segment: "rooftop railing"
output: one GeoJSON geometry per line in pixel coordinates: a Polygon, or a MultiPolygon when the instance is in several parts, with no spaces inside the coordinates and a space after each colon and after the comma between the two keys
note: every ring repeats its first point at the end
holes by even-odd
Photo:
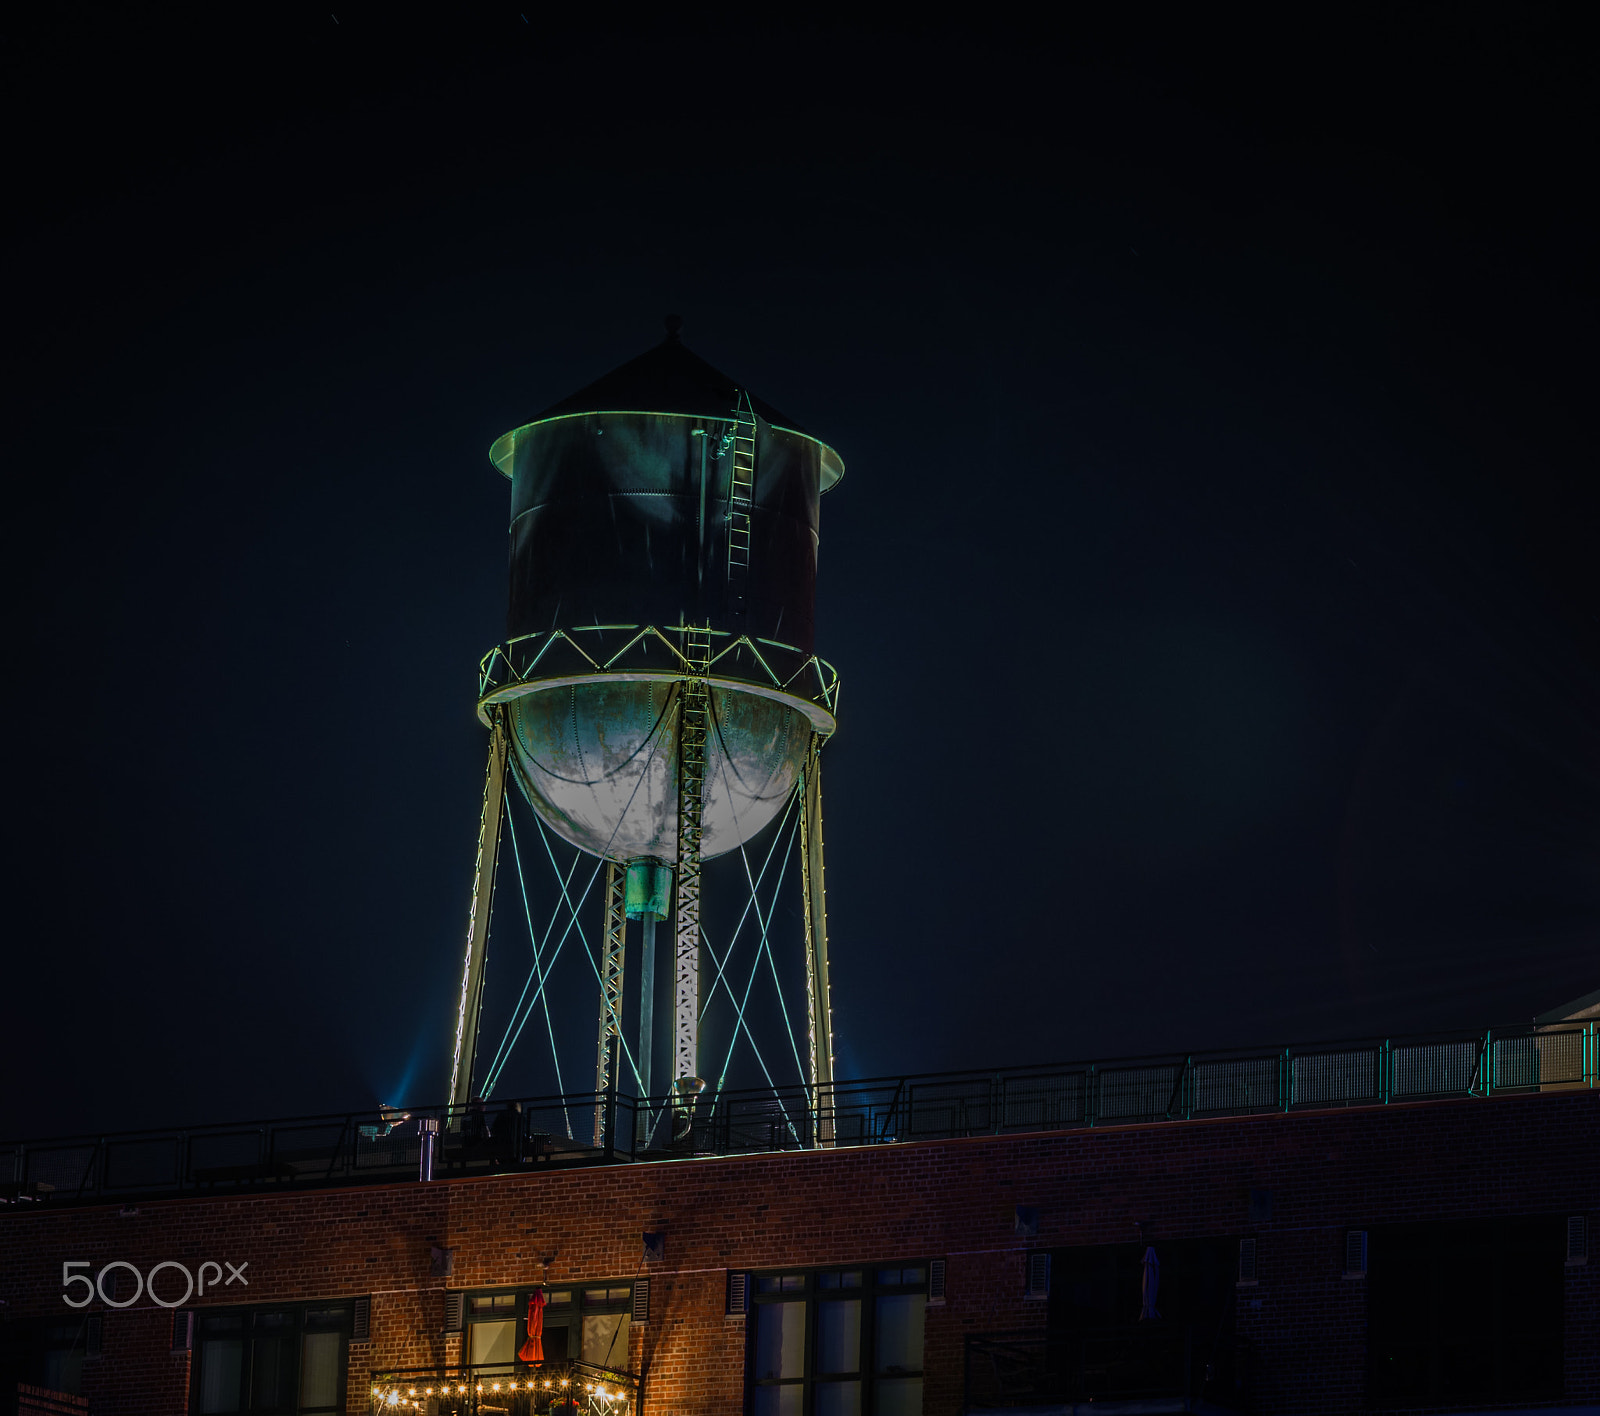
{"type": "Polygon", "coordinates": [[[711,1155],[732,1155],[1152,1123],[1181,1123],[1192,1119],[1596,1088],[1600,1029],[1588,1022],[1252,1049],[1242,1049],[837,1082],[827,1089],[797,1086],[703,1094],[688,1111],[671,1099],[589,1092],[482,1105],[379,1110],[0,1144],[0,1214],[48,1205],[130,1203],[176,1195],[312,1188],[711,1155]]]}

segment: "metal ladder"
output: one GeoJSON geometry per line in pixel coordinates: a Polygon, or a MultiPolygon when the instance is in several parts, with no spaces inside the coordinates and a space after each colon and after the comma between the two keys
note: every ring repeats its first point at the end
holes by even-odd
{"type": "Polygon", "coordinates": [[[731,437],[732,467],[730,481],[728,523],[728,588],[730,613],[741,615],[745,607],[745,588],[751,553],[751,516],[754,492],[757,425],[748,394],[740,389],[736,403],[731,437]]]}

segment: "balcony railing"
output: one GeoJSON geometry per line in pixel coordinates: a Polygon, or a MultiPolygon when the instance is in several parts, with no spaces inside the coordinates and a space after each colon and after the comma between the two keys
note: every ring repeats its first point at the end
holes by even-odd
{"type": "Polygon", "coordinates": [[[1128,1325],[967,1335],[964,1346],[964,1411],[969,1413],[1010,1408],[1058,1408],[1075,1403],[1140,1402],[1139,1410],[1190,1410],[1203,1401],[1208,1409],[1238,1409],[1244,1400],[1245,1353],[1235,1336],[1158,1321],[1128,1325]]]}
{"type": "Polygon", "coordinates": [[[635,1410],[636,1379],[632,1374],[574,1360],[539,1364],[507,1363],[396,1369],[373,1372],[370,1380],[369,1413],[373,1416],[528,1416],[622,1416],[635,1410]]]}
{"type": "Polygon", "coordinates": [[[729,1155],[832,1146],[856,1146],[1267,1113],[1596,1088],[1600,1032],[1592,1022],[1159,1056],[839,1082],[824,1090],[802,1086],[702,1094],[691,1111],[676,1111],[672,1099],[589,1092],[464,1108],[419,1107],[0,1144],[0,1214],[48,1204],[131,1202],[178,1194],[309,1188],[638,1161],[687,1155],[729,1155]]]}

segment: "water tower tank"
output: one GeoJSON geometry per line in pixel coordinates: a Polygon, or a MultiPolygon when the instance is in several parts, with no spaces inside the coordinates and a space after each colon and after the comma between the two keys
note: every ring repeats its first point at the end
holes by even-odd
{"type": "Polygon", "coordinates": [[[707,859],[736,848],[764,828],[789,797],[814,734],[832,733],[835,686],[831,670],[813,656],[820,495],[843,475],[835,451],[686,348],[671,325],[667,340],[498,439],[489,455],[511,482],[509,638],[487,665],[480,713],[503,703],[514,774],[537,813],[558,835],[587,852],[617,861],[676,859],[680,765],[673,728],[685,667],[705,661],[711,726],[705,749],[700,856],[707,859]]]}
{"type": "Polygon", "coordinates": [[[683,346],[674,318],[662,343],[496,440],[490,460],[511,481],[509,632],[481,663],[478,712],[492,736],[451,1077],[452,1103],[471,1096],[505,778],[513,777],[542,822],[567,842],[608,862],[596,1092],[616,1086],[626,920],[642,920],[640,1025],[635,1076],[642,1095],[651,1089],[654,923],[671,915],[675,942],[674,1093],[688,1110],[698,1088],[700,862],[744,845],[797,795],[806,925],[810,1082],[826,1088],[832,1074],[822,874],[819,749],[836,727],[838,677],[814,651],[820,495],[842,477],[842,461],[830,447],[683,346]]]}

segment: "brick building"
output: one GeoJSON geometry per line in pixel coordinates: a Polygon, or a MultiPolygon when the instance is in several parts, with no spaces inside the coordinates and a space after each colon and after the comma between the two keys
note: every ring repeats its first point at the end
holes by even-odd
{"type": "Polygon", "coordinates": [[[1206,1117],[1194,1103],[1194,1058],[1175,1073],[1182,1117],[1119,1124],[1110,1107],[1050,1129],[1015,1129],[994,1112],[943,1138],[866,1144],[595,1164],[532,1154],[487,1174],[450,1164],[447,1144],[434,1178],[298,1182],[288,1174],[217,1176],[167,1197],[14,1193],[0,1217],[0,1278],[7,1380],[80,1391],[96,1416],[189,1412],[546,1411],[564,1378],[578,1384],[584,1409],[672,1413],[953,1413],[999,1406],[1040,1411],[1189,1409],[1313,1412],[1545,1409],[1600,1412],[1600,1271],[1587,1260],[1600,1193],[1600,1088],[1595,1087],[1595,1024],[1582,1024],[1578,1073],[1562,1084],[1464,1087],[1460,1096],[1315,1106],[1206,1117]],[[533,1291],[543,1296],[543,1366],[521,1361],[533,1291]],[[1159,1268],[1144,1321],[1150,1255],[1159,1268]]]}

